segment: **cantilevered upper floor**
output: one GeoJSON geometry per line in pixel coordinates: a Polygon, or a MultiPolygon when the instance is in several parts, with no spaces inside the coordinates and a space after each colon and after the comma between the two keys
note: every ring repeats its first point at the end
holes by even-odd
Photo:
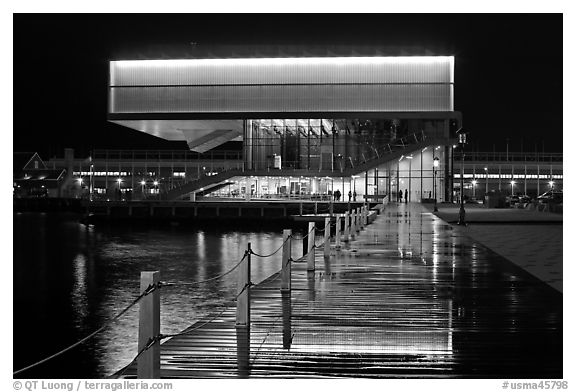
{"type": "MultiPolygon", "coordinates": [[[[448,121],[454,119],[459,122],[460,114],[454,111],[454,56],[376,56],[369,57],[222,58],[173,60],[131,60],[110,62],[109,95],[109,120],[116,123],[169,140],[185,140],[194,151],[205,151],[229,140],[243,140],[246,136],[246,119],[323,119],[358,120],[365,119],[446,121],[444,128],[448,137],[448,121]]],[[[411,128],[410,133],[419,131],[411,128]]]]}

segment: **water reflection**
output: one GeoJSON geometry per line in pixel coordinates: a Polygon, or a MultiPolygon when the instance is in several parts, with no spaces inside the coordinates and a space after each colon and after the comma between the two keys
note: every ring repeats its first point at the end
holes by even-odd
{"type": "MultiPolygon", "coordinates": [[[[200,319],[219,310],[235,295],[237,277],[233,273],[219,280],[197,285],[189,284],[226,272],[241,259],[248,242],[252,242],[254,250],[262,254],[270,254],[282,244],[281,233],[269,232],[203,230],[181,227],[152,228],[134,227],[87,227],[76,222],[72,216],[68,218],[22,214],[14,217],[14,270],[14,296],[15,300],[14,325],[15,368],[20,368],[51,354],[77,341],[98,328],[128,305],[139,292],[139,271],[159,270],[163,281],[172,282],[176,285],[162,288],[161,299],[161,333],[177,333],[200,319]],[[48,326],[52,338],[48,341],[34,331],[38,325],[48,326]],[[25,309],[39,309],[32,313],[25,309]]],[[[95,378],[108,376],[129,362],[137,351],[138,308],[134,307],[108,329],[78,348],[69,352],[53,365],[48,364],[22,376],[27,377],[95,378]]],[[[280,269],[281,251],[274,256],[264,259],[253,257],[252,281],[258,283],[280,269]]]]}
{"type": "Polygon", "coordinates": [[[282,311],[283,325],[282,334],[283,348],[288,350],[291,348],[292,338],[292,311],[291,292],[282,292],[281,298],[282,304],[282,311]]]}
{"type": "Polygon", "coordinates": [[[75,325],[82,326],[84,323],[89,311],[87,297],[87,282],[86,259],[83,254],[78,254],[74,260],[74,284],[71,296],[71,300],[73,304],[73,308],[75,311],[75,325]]]}

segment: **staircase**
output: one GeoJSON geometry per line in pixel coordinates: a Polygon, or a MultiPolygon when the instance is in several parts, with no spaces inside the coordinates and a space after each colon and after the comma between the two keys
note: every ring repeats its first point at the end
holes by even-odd
{"type": "Polygon", "coordinates": [[[171,189],[167,194],[167,200],[175,200],[187,194],[201,189],[203,191],[209,188],[211,188],[233,177],[245,174],[241,169],[230,169],[211,176],[206,175],[194,180],[186,183],[178,187],[171,189]]]}

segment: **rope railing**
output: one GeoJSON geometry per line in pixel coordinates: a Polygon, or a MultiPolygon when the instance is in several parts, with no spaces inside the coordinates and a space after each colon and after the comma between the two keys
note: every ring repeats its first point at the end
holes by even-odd
{"type": "Polygon", "coordinates": [[[106,322],[99,328],[85,337],[73,344],[47,357],[21,369],[13,372],[13,376],[17,375],[28,370],[40,365],[65,353],[82,344],[106,329],[120,318],[130,309],[134,306],[143,298],[154,291],[161,288],[164,285],[161,281],[159,284],[151,285],[139,295],[126,307],[122,311],[106,322]]]}
{"type": "MultiPolygon", "coordinates": [[[[222,309],[219,313],[199,325],[189,328],[181,332],[172,334],[164,334],[160,335],[160,339],[164,339],[176,337],[183,336],[200,329],[205,326],[212,322],[222,315],[224,312],[230,308],[230,304],[222,309]]],[[[247,283],[243,288],[231,301],[232,302],[236,301],[238,298],[245,290],[254,285],[253,283],[247,283]]]]}
{"type": "Polygon", "coordinates": [[[204,280],[191,282],[180,282],[182,281],[174,282],[163,282],[163,286],[175,286],[179,285],[190,286],[195,286],[206,283],[218,280],[228,275],[238,268],[250,252],[245,251],[244,255],[238,263],[237,263],[227,271],[221,274],[204,280]]]}
{"type": "Polygon", "coordinates": [[[267,255],[261,255],[255,252],[251,249],[250,248],[250,253],[256,256],[261,258],[265,258],[270,257],[274,255],[281,250],[286,242],[292,238],[292,235],[291,235],[287,237],[287,238],[280,246],[280,247],[273,252],[267,255]]]}
{"type": "MultiPolygon", "coordinates": [[[[269,280],[265,280],[266,285],[267,284],[270,284],[277,280],[281,275],[282,270],[276,272],[274,278],[273,278],[269,280]]],[[[291,257],[289,258],[288,259],[286,265],[287,265],[295,261],[291,257]]],[[[305,257],[307,255],[305,255],[301,257],[305,257]]]]}

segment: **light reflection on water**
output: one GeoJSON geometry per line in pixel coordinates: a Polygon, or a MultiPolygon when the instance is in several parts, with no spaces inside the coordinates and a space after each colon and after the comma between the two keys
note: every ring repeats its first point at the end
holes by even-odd
{"type": "MultiPolygon", "coordinates": [[[[14,368],[18,369],[60,350],[89,334],[123,309],[138,295],[140,271],[160,270],[162,280],[176,284],[162,288],[161,303],[161,332],[167,334],[181,331],[195,322],[221,309],[236,293],[236,274],[232,273],[219,280],[198,285],[185,284],[204,280],[226,272],[241,259],[249,241],[254,250],[262,254],[272,253],[282,244],[281,232],[255,232],[249,230],[198,229],[179,227],[152,228],[110,227],[87,227],[73,220],[56,216],[33,214],[14,215],[14,347],[15,351],[14,368]],[[50,339],[46,339],[36,331],[39,325],[50,331],[50,339]]],[[[108,376],[132,360],[137,350],[138,305],[110,327],[80,347],[71,351],[54,361],[23,374],[22,377],[49,378],[94,378],[108,376]]],[[[280,269],[281,252],[267,259],[252,258],[252,282],[258,283],[280,269]]]]}

